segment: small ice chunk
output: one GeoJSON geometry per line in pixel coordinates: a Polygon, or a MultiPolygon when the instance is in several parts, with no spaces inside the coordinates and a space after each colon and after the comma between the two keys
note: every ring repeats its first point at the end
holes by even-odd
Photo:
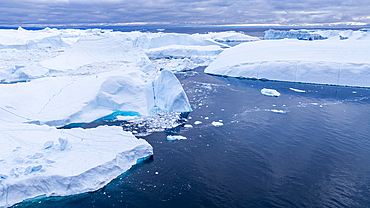
{"type": "Polygon", "coordinates": [[[280,110],[272,109],[271,112],[282,114],[286,113],[286,111],[282,110],[280,110]]]}
{"type": "Polygon", "coordinates": [[[184,127],[187,128],[192,128],[194,127],[190,124],[185,124],[184,127]]]}
{"type": "Polygon", "coordinates": [[[305,90],[301,90],[292,88],[288,88],[291,90],[297,92],[307,92],[305,90]]]}
{"type": "Polygon", "coordinates": [[[223,124],[223,123],[215,121],[214,122],[213,120],[212,125],[216,126],[216,127],[224,125],[223,124]]]}
{"type": "Polygon", "coordinates": [[[354,91],[351,93],[355,94],[358,92],[354,91]]]}
{"type": "Polygon", "coordinates": [[[195,121],[194,124],[197,125],[203,123],[200,121],[195,121]]]}
{"type": "Polygon", "coordinates": [[[186,137],[178,135],[177,136],[175,135],[168,135],[167,138],[168,141],[181,140],[188,139],[186,137]]]}
{"type": "Polygon", "coordinates": [[[275,97],[279,97],[281,94],[277,91],[273,89],[270,89],[264,88],[262,89],[261,90],[261,94],[262,94],[266,96],[275,97]]]}
{"type": "Polygon", "coordinates": [[[205,117],[204,119],[208,120],[209,118],[210,117],[205,117]]]}
{"type": "Polygon", "coordinates": [[[44,143],[44,149],[48,149],[52,147],[54,143],[54,141],[48,141],[44,143]]]}
{"type": "Polygon", "coordinates": [[[58,139],[60,144],[60,149],[61,151],[65,150],[66,147],[68,142],[66,139],[60,138],[58,139]]]}

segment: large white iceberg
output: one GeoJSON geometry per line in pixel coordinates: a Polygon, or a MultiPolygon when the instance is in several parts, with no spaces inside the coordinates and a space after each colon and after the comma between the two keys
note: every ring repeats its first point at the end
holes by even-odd
{"type": "Polygon", "coordinates": [[[267,40],[240,44],[236,47],[225,50],[220,56],[205,69],[205,72],[210,74],[249,78],[263,79],[294,82],[312,83],[338,85],[370,87],[370,47],[370,43],[369,39],[355,39],[339,40],[339,38],[316,41],[307,41],[290,39],[276,40],[267,40]]]}
{"type": "Polygon", "coordinates": [[[32,124],[18,124],[0,123],[0,139],[1,143],[0,148],[0,207],[9,206],[22,201],[25,199],[43,195],[48,196],[63,196],[82,193],[96,190],[102,187],[137,163],[138,159],[147,158],[153,154],[152,147],[144,140],[135,138],[131,133],[122,131],[121,127],[105,127],[101,126],[94,129],[58,129],[47,126],[40,126],[32,124]]]}

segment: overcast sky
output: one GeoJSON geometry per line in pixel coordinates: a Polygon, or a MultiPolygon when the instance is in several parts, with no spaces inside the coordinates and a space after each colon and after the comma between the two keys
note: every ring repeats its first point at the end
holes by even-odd
{"type": "Polygon", "coordinates": [[[338,0],[248,0],[167,0],[0,0],[0,26],[42,26],[105,25],[153,25],[186,26],[229,25],[252,25],[256,24],[279,25],[314,25],[318,26],[322,24],[345,24],[370,25],[370,0],[348,0],[344,1],[338,0]]]}

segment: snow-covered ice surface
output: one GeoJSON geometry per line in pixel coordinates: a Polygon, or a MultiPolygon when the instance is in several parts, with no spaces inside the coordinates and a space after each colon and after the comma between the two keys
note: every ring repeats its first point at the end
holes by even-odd
{"type": "MultiPolygon", "coordinates": [[[[171,39],[144,33],[125,33],[106,30],[60,30],[47,28],[39,31],[28,31],[21,28],[17,30],[0,30],[0,190],[0,206],[10,206],[26,199],[38,196],[65,196],[99,189],[127,170],[139,160],[153,154],[152,147],[145,141],[134,137],[135,132],[140,135],[139,128],[145,128],[145,134],[181,125],[180,113],[192,111],[187,96],[175,75],[169,70],[162,70],[151,61],[146,53],[150,49],[165,47],[181,43],[194,48],[193,53],[210,58],[204,52],[209,49],[197,49],[197,44],[206,48],[215,47],[217,53],[211,52],[213,56],[222,51],[216,42],[173,34],[171,39]],[[98,123],[104,120],[114,121],[124,120],[128,126],[100,126],[88,129],[77,128],[67,129],[56,129],[65,126],[69,127],[98,123]],[[147,40],[139,42],[140,38],[147,40]]],[[[178,46],[174,46],[172,51],[178,51],[178,46]]]]}
{"type": "Polygon", "coordinates": [[[370,46],[370,33],[367,29],[361,31],[354,31],[346,40],[340,40],[340,38],[329,38],[325,40],[309,41],[293,39],[271,40],[267,40],[244,43],[226,50],[204,70],[210,74],[249,78],[263,79],[283,81],[337,85],[366,87],[370,87],[370,55],[370,46]]]}

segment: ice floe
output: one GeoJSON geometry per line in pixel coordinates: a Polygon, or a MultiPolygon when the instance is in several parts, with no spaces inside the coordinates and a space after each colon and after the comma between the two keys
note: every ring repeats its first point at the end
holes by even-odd
{"type": "Polygon", "coordinates": [[[261,90],[261,94],[262,94],[266,96],[275,97],[279,97],[281,95],[278,91],[273,89],[268,89],[264,88],[262,89],[261,90]]]}
{"type": "Polygon", "coordinates": [[[168,135],[167,138],[168,141],[183,140],[188,139],[186,137],[178,135],[174,136],[176,135],[168,135]]]}
{"type": "Polygon", "coordinates": [[[222,122],[214,121],[210,124],[212,124],[214,126],[218,127],[223,125],[223,123],[222,122]]]}
{"type": "Polygon", "coordinates": [[[297,92],[305,92],[307,91],[303,90],[292,88],[288,88],[291,90],[297,92]]]}

